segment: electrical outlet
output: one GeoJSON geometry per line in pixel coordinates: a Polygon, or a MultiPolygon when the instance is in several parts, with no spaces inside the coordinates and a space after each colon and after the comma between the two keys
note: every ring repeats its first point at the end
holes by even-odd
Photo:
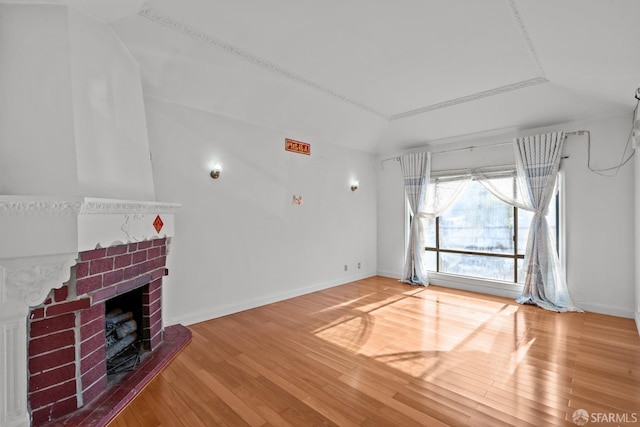
{"type": "Polygon", "coordinates": [[[348,272],[348,267],[345,263],[344,268],[345,273],[347,270],[348,272]]]}
{"type": "Polygon", "coordinates": [[[357,267],[359,269],[361,269],[361,264],[362,263],[358,262],[357,267]]]}

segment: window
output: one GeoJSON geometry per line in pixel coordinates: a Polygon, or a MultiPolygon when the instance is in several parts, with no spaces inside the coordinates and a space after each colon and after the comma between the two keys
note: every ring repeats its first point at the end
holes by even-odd
{"type": "MultiPolygon", "coordinates": [[[[435,219],[423,220],[424,234],[424,245],[426,252],[426,268],[431,271],[516,283],[524,281],[524,258],[530,223],[534,213],[507,204],[487,190],[479,181],[469,182],[447,211],[435,219]]],[[[549,225],[554,233],[558,242],[558,196],[551,204],[548,216],[549,225]]],[[[515,183],[515,177],[502,177],[488,180],[490,186],[508,188],[515,183]]]]}

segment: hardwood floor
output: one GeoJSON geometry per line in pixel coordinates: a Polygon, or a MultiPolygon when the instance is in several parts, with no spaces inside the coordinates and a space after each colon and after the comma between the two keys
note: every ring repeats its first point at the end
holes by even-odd
{"type": "Polygon", "coordinates": [[[190,326],[194,340],[112,422],[109,427],[158,426],[299,426],[322,425],[355,426],[520,426],[575,425],[571,416],[581,408],[589,412],[589,425],[640,425],[640,339],[633,320],[590,313],[553,313],[531,306],[518,305],[513,300],[435,287],[413,287],[388,278],[375,277],[190,326]]]}

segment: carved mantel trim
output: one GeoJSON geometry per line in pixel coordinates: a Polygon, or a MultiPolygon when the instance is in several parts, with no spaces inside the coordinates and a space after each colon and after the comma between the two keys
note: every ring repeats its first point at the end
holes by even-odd
{"type": "Polygon", "coordinates": [[[80,209],[82,201],[54,200],[25,200],[9,199],[5,196],[0,196],[0,216],[20,216],[43,215],[77,215],[80,209]]]}
{"type": "Polygon", "coordinates": [[[4,238],[0,245],[0,258],[18,258],[31,256],[78,252],[120,244],[137,242],[157,238],[172,238],[174,231],[174,216],[181,204],[150,201],[138,201],[82,197],[0,196],[0,233],[4,238]]]}
{"type": "Polygon", "coordinates": [[[41,304],[47,297],[52,289],[61,287],[70,277],[71,268],[76,262],[77,253],[68,253],[55,255],[21,258],[0,258],[0,342],[3,346],[0,356],[0,426],[28,426],[30,422],[27,403],[27,326],[26,318],[29,312],[29,307],[41,304]]]}
{"type": "Polygon", "coordinates": [[[0,259],[0,288],[2,292],[0,306],[8,304],[23,304],[27,306],[35,306],[43,303],[51,290],[60,288],[70,277],[71,267],[76,264],[77,253],[69,253],[34,257],[9,259],[0,259]]]}
{"type": "Polygon", "coordinates": [[[79,198],[66,200],[60,199],[45,199],[10,196],[0,196],[0,216],[26,216],[41,215],[45,216],[58,215],[103,215],[126,214],[174,214],[179,208],[181,204],[170,203],[90,198],[79,198]]]}

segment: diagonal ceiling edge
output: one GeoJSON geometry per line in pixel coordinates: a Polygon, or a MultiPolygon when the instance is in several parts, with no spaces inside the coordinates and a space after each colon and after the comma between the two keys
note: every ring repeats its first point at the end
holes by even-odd
{"type": "Polygon", "coordinates": [[[397,120],[432,111],[496,95],[524,88],[531,86],[549,82],[540,61],[535,48],[522,19],[518,8],[514,0],[506,0],[510,7],[517,26],[527,46],[529,52],[536,65],[538,71],[539,77],[517,82],[500,87],[449,100],[412,110],[392,115],[388,118],[391,121],[397,120]]]}
{"type": "Polygon", "coordinates": [[[532,86],[549,82],[546,76],[534,46],[519,13],[515,0],[504,0],[509,4],[515,21],[539,72],[539,77],[517,82],[496,88],[453,99],[411,110],[391,115],[383,114],[375,109],[289,70],[261,57],[208,34],[200,30],[161,13],[150,6],[154,1],[146,0],[138,15],[189,37],[206,43],[212,47],[220,49],[229,54],[275,74],[281,77],[306,86],[338,100],[351,105],[375,115],[388,121],[393,121],[436,110],[489,97],[532,86]]]}
{"type": "Polygon", "coordinates": [[[549,82],[545,77],[537,77],[535,78],[518,82],[504,86],[458,98],[427,106],[390,116],[388,120],[393,121],[424,113],[452,106],[459,104],[473,101],[523,88],[549,82]]]}
{"type": "Polygon", "coordinates": [[[388,116],[362,103],[340,94],[331,89],[284,68],[274,63],[217,38],[211,36],[193,27],[162,14],[152,8],[147,8],[141,10],[138,14],[143,17],[174,30],[187,36],[205,42],[210,46],[220,49],[245,61],[297,83],[307,86],[339,100],[378,116],[386,120],[390,120],[388,116]]]}
{"type": "Polygon", "coordinates": [[[525,26],[520,14],[519,10],[516,5],[515,0],[505,0],[508,2],[515,20],[518,26],[522,36],[527,44],[528,49],[538,69],[539,73],[541,77],[546,78],[546,74],[542,66],[536,50],[525,26]]]}

